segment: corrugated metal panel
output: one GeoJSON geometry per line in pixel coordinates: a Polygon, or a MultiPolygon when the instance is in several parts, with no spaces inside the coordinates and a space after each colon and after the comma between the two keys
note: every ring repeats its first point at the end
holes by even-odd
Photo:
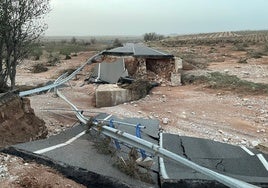
{"type": "Polygon", "coordinates": [[[126,68],[125,67],[124,59],[122,58],[115,62],[111,63],[103,62],[95,66],[92,76],[98,80],[110,83],[117,83],[120,77],[124,77],[128,76],[128,72],[126,68]]]}

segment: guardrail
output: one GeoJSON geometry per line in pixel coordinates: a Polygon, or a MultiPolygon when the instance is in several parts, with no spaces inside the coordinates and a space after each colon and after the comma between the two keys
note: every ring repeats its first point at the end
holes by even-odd
{"type": "Polygon", "coordinates": [[[87,62],[77,69],[71,74],[65,78],[63,79],[58,80],[58,82],[45,86],[39,88],[31,89],[33,90],[24,91],[20,92],[19,95],[21,97],[29,95],[36,93],[43,92],[41,91],[46,91],[59,86],[63,84],[71,79],[75,77],[76,74],[84,68],[87,64],[91,64],[93,59],[97,57],[103,53],[104,51],[101,52],[91,57],[87,62]]]}
{"type": "MultiPolygon", "coordinates": [[[[152,153],[162,158],[169,159],[184,165],[201,173],[208,176],[217,181],[229,187],[236,188],[258,188],[258,186],[253,185],[243,181],[227,176],[201,166],[187,159],[167,150],[160,146],[127,133],[117,129],[104,125],[101,126],[97,123],[95,123],[96,126],[91,127],[96,131],[101,131],[101,133],[107,136],[125,143],[137,148],[142,149],[150,153],[152,153]]],[[[64,100],[73,108],[76,113],[76,117],[78,118],[81,123],[86,124],[88,123],[89,119],[83,116],[77,107],[68,100],[62,93],[57,90],[57,94],[64,100]]]]}

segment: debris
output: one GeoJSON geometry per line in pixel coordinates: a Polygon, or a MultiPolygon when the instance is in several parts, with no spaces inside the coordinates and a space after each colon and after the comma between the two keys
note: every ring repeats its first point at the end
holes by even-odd
{"type": "Polygon", "coordinates": [[[136,160],[136,161],[138,165],[148,168],[152,168],[151,167],[153,164],[153,159],[149,157],[147,157],[144,159],[141,157],[136,160]]]}

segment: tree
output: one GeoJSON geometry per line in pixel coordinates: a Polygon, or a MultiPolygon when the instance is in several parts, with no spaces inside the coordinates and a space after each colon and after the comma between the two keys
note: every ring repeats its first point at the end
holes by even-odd
{"type": "Polygon", "coordinates": [[[96,44],[97,41],[96,38],[91,38],[90,41],[91,44],[96,44]]]}
{"type": "Polygon", "coordinates": [[[74,44],[78,43],[77,42],[77,39],[74,37],[71,38],[71,43],[74,44]]]}
{"type": "Polygon", "coordinates": [[[19,61],[23,59],[29,52],[30,44],[36,41],[44,31],[46,29],[46,25],[42,22],[44,15],[48,13],[50,9],[49,6],[49,0],[0,0],[0,19],[1,23],[0,30],[0,88],[7,86],[7,80],[10,79],[10,88],[13,89],[15,88],[16,69],[19,61]]]}
{"type": "Polygon", "coordinates": [[[150,32],[152,33],[145,33],[144,36],[144,41],[146,41],[147,42],[148,41],[152,41],[161,40],[165,37],[162,35],[157,34],[154,32],[150,32]]]}
{"type": "Polygon", "coordinates": [[[119,47],[123,46],[123,45],[119,39],[117,37],[113,42],[113,47],[119,47]]]}

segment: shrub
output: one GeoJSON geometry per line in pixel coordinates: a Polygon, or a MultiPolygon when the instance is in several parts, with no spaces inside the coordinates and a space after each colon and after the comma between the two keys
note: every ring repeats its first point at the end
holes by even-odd
{"type": "Polygon", "coordinates": [[[37,64],[35,65],[34,65],[31,71],[31,72],[36,73],[46,72],[48,69],[45,65],[41,64],[37,64]]]}
{"type": "Polygon", "coordinates": [[[67,60],[71,59],[71,56],[70,55],[66,55],[65,58],[65,60],[67,60]]]}
{"type": "Polygon", "coordinates": [[[235,43],[234,46],[234,50],[239,51],[246,51],[246,49],[245,48],[249,46],[245,43],[235,43]]]}
{"type": "Polygon", "coordinates": [[[257,58],[262,58],[262,55],[264,55],[262,52],[258,51],[251,51],[249,52],[248,53],[249,57],[252,58],[259,59],[257,58]]]}
{"type": "Polygon", "coordinates": [[[239,59],[238,63],[245,64],[247,63],[247,58],[243,58],[243,57],[239,59]]]}
{"type": "Polygon", "coordinates": [[[60,59],[58,55],[54,55],[50,54],[47,62],[47,66],[54,66],[59,63],[60,63],[60,59]]]}
{"type": "Polygon", "coordinates": [[[145,42],[150,41],[155,41],[164,39],[164,36],[162,35],[157,34],[154,32],[150,32],[152,33],[145,33],[144,36],[144,41],[147,41],[145,42]]]}
{"type": "Polygon", "coordinates": [[[117,37],[113,42],[113,47],[119,47],[123,46],[121,42],[117,37]]]}
{"type": "Polygon", "coordinates": [[[230,90],[234,91],[238,93],[250,93],[254,94],[263,93],[268,93],[268,84],[249,82],[251,81],[242,80],[236,76],[234,75],[229,75],[225,73],[215,72],[211,72],[213,73],[209,73],[206,75],[195,75],[183,74],[182,77],[182,82],[183,84],[194,83],[205,83],[207,87],[215,89],[219,89],[230,90]]]}

